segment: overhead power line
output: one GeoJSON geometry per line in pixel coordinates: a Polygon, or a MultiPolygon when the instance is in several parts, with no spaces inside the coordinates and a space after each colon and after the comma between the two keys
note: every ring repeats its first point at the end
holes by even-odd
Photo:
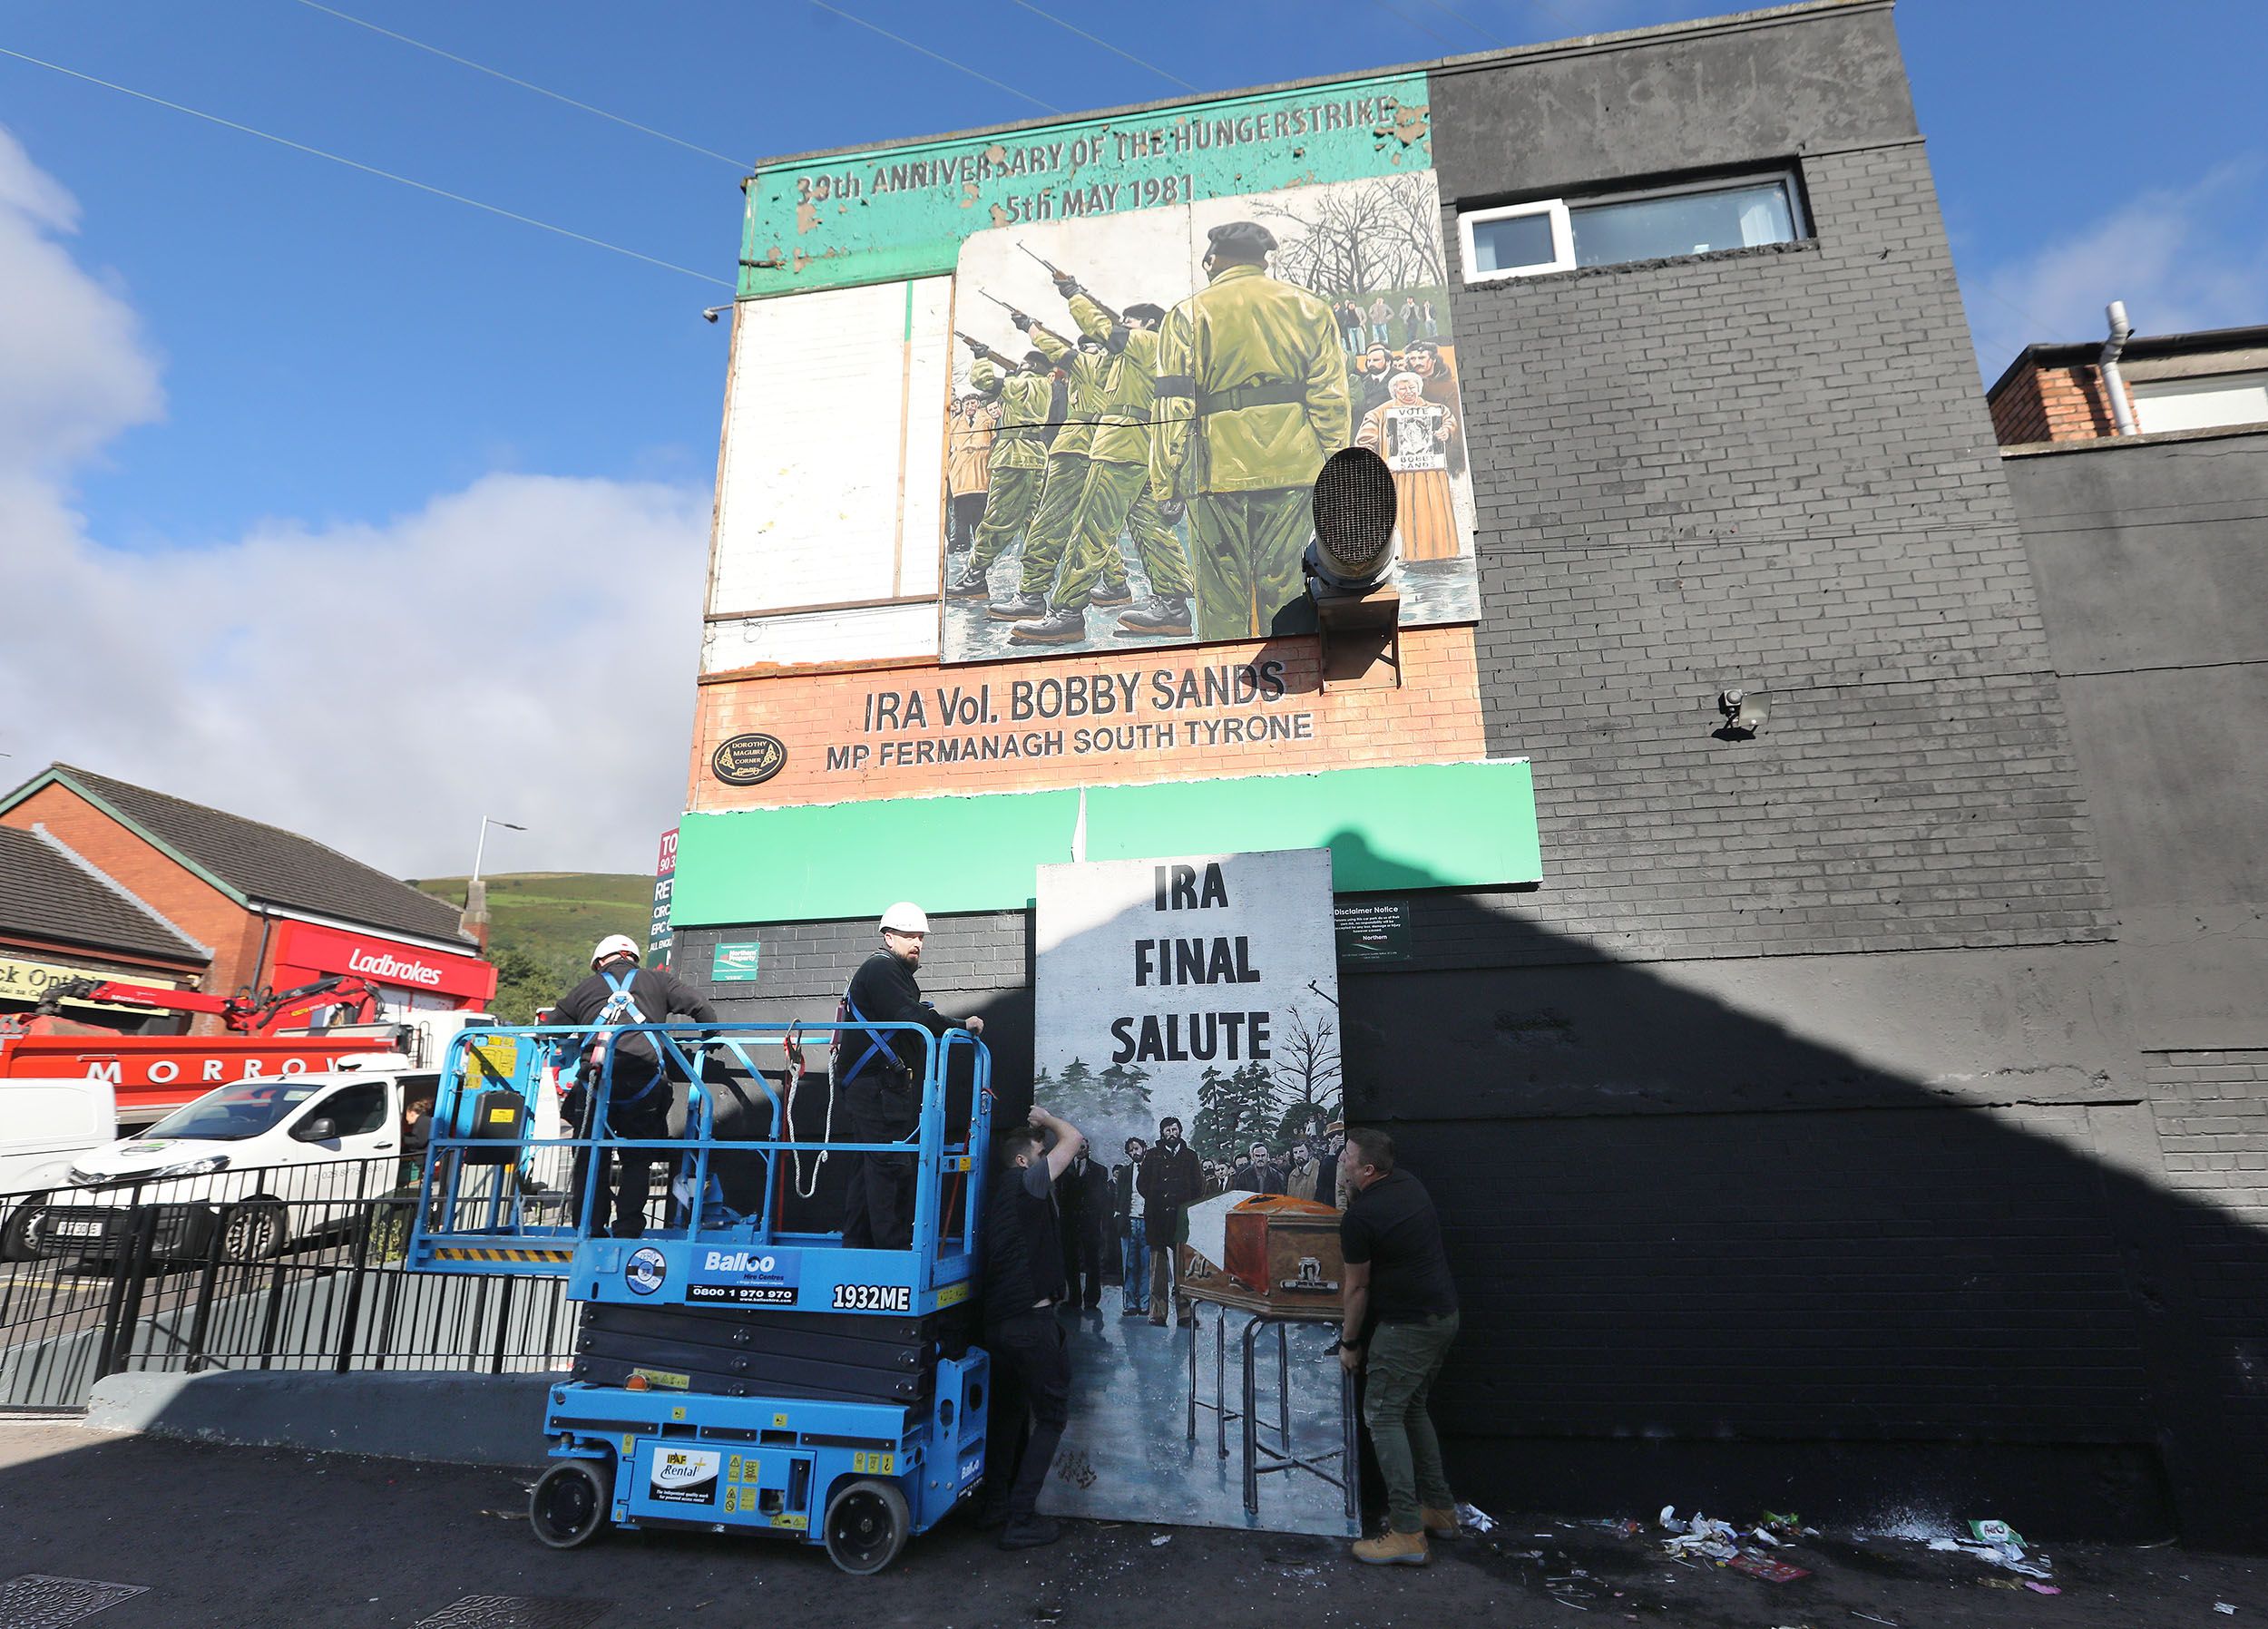
{"type": "Polygon", "coordinates": [[[1197,93],[1199,87],[1166,71],[1149,62],[1069,23],[1027,0],[1012,0],[1017,5],[1096,45],[1139,66],[1178,86],[1197,93]]]}
{"type": "Polygon", "coordinates": [[[679,147],[719,160],[744,172],[755,169],[753,164],[670,134],[383,26],[313,0],[298,0],[298,4],[497,79],[679,147]]]}
{"type": "Polygon", "coordinates": [[[680,265],[284,137],[0,45],[1,54],[296,151],[585,244],[724,288],[735,288],[732,283],[680,265]]]}
{"type": "Polygon", "coordinates": [[[1051,113],[1062,113],[1065,110],[1042,101],[953,59],[879,26],[825,0],[809,0],[816,8],[846,20],[1004,92],[1051,113]]]}
{"type": "Polygon", "coordinates": [[[1386,0],[1373,0],[1378,8],[1397,20],[1424,34],[1445,47],[1455,49],[1455,43],[1418,18],[1405,14],[1386,0]]]}
{"type": "Polygon", "coordinates": [[[1501,47],[1507,46],[1509,43],[1476,23],[1442,0],[1424,0],[1434,9],[1443,13],[1491,44],[1501,47]]]}

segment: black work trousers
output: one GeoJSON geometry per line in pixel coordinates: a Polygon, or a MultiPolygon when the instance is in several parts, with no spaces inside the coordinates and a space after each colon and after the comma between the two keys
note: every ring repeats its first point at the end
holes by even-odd
{"type": "MultiPolygon", "coordinates": [[[[652,1148],[612,1148],[602,1145],[597,1148],[596,1191],[591,1205],[591,1234],[632,1239],[642,1235],[653,1167],[669,1157],[670,1150],[652,1148]]],[[[619,1059],[614,1080],[614,1100],[602,1127],[590,1135],[634,1139],[667,1138],[672,1092],[667,1080],[655,1081],[643,1097],[629,1102],[653,1077],[627,1077],[619,1059]]],[[[578,1147],[572,1161],[572,1202],[579,1216],[591,1171],[593,1149],[578,1147]]]]}
{"type": "MultiPolygon", "coordinates": [[[[842,1234],[846,1247],[903,1250],[911,1248],[917,1175],[917,1156],[910,1146],[904,1154],[852,1154],[842,1234]]],[[[918,1100],[913,1088],[897,1089],[869,1073],[855,1078],[846,1087],[843,1107],[849,1140],[859,1142],[894,1142],[912,1137],[918,1127],[918,1100]]]]}
{"type": "Polygon", "coordinates": [[[985,1342],[991,1360],[992,1390],[987,1432],[984,1503],[990,1514],[1002,1514],[1011,1521],[1031,1516],[1068,1421],[1071,1371],[1065,1332],[1050,1307],[1037,1307],[985,1327],[985,1342]]]}

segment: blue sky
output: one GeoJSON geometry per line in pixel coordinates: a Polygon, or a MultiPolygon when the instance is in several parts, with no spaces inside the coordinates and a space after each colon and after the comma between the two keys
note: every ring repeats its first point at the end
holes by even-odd
{"type": "MultiPolygon", "coordinates": [[[[0,308],[1,462],[0,551],[58,578],[38,641],[11,635],[0,673],[19,698],[72,682],[79,705],[16,711],[0,727],[1,776],[63,756],[293,824],[404,871],[464,869],[456,828],[536,799],[484,745],[519,743],[616,764],[606,789],[543,811],[509,864],[639,867],[678,801],[728,329],[699,319],[728,291],[0,57],[0,204],[19,297],[0,308]],[[440,824],[403,818],[398,763],[316,769],[311,746],[365,708],[398,719],[440,824]]],[[[2093,337],[2104,298],[2123,295],[2144,332],[2268,319],[2268,130],[2257,110],[2268,11],[2252,0],[2188,0],[2143,12],[2106,0],[1908,0],[1898,24],[1983,367],[1994,374],[2027,340],[2093,337]]],[[[736,167],[486,77],[292,0],[17,0],[0,13],[0,44],[729,280],[739,219],[736,167]]],[[[585,0],[347,0],[340,9],[738,159],[1027,118],[1037,107],[800,0],[690,0],[638,7],[585,0]]],[[[1053,14],[1208,92],[1735,9],[1680,0],[1159,0],[1137,7],[1045,0],[1053,14]]],[[[1006,0],[846,0],[844,8],[1066,110],[1157,99],[1178,87],[1006,0]]]]}

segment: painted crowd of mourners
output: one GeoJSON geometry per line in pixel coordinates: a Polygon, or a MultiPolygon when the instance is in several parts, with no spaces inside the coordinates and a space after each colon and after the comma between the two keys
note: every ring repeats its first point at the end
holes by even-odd
{"type": "Polygon", "coordinates": [[[1256,221],[1213,227],[1203,265],[1207,285],[1169,310],[1147,302],[1108,307],[1069,269],[1048,266],[1071,331],[996,300],[1028,347],[1013,356],[963,331],[972,389],[953,403],[947,461],[949,554],[961,558],[943,590],[950,599],[984,601],[984,615],[1011,623],[1010,642],[1031,648],[1086,641],[1091,608],[1115,614],[1116,638],[1230,639],[1267,636],[1280,609],[1300,600],[1312,483],[1327,454],[1353,444],[1375,450],[1394,473],[1403,568],[1422,571],[1457,561],[1461,551],[1451,484],[1466,460],[1452,364],[1432,299],[1327,299],[1269,273],[1276,237],[1256,221]],[[1149,593],[1135,604],[1123,537],[1130,541],[1149,593]]]}
{"type": "MultiPolygon", "coordinates": [[[[1219,1158],[1206,1158],[1183,1139],[1179,1117],[1161,1118],[1158,1138],[1128,1137],[1115,1163],[1081,1141],[1077,1158],[1056,1182],[1055,1198],[1067,1283],[1067,1306],[1100,1310],[1106,1283],[1121,1286],[1120,1315],[1166,1324],[1171,1291],[1167,1244],[1183,1240],[1182,1215],[1188,1206],[1229,1191],[1283,1195],[1337,1207],[1340,1201],[1337,1160],[1345,1141],[1344,1126],[1317,1118],[1294,1136],[1253,1140],[1219,1158]]],[[[1180,1323],[1194,1321],[1186,1298],[1174,1303],[1180,1323]]]]}

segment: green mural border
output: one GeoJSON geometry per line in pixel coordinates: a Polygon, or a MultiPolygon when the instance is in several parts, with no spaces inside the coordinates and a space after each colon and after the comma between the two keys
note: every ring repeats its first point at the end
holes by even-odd
{"type": "MultiPolygon", "coordinates": [[[[684,815],[679,831],[671,928],[865,917],[909,897],[934,913],[1022,910],[1032,901],[1036,864],[1070,860],[1081,795],[1077,790],[889,800],[684,815]]],[[[1085,858],[1092,860],[1325,846],[1333,850],[1335,893],[1539,883],[1543,877],[1530,766],[1525,758],[1090,788],[1086,794],[1085,858]]]]}
{"type": "Polygon", "coordinates": [[[748,180],[738,295],[744,300],[953,273],[962,240],[982,229],[1257,194],[1432,168],[1428,73],[1422,70],[1365,74],[1146,108],[1082,115],[1000,132],[884,144],[764,164],[748,180]],[[1372,117],[1321,128],[1325,108],[1374,103],[1372,117]],[[1190,132],[1228,128],[1234,139],[1198,149],[1190,132]]]}

